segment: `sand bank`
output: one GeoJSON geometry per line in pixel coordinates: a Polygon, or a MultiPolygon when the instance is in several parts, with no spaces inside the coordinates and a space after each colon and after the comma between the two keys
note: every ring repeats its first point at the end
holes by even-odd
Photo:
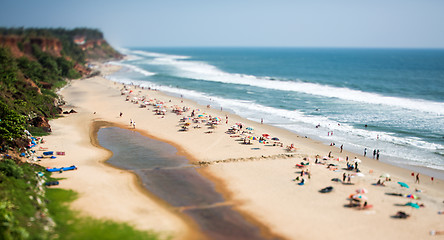
{"type": "MultiPolygon", "coordinates": [[[[363,176],[355,176],[356,172],[343,170],[346,156],[352,161],[356,154],[340,150],[276,127],[250,121],[229,113],[199,105],[186,99],[175,98],[156,91],[132,87],[124,92],[122,84],[112,82],[100,77],[73,81],[61,93],[67,103],[67,110],[73,108],[79,112],[51,122],[54,133],[46,139],[46,146],[52,150],[66,151],[66,155],[54,160],[43,160],[42,164],[49,167],[76,164],[80,170],[62,173],[67,179],[62,182],[61,187],[75,190],[81,194],[72,207],[92,216],[129,222],[141,229],[152,229],[169,233],[181,238],[193,239],[192,229],[181,216],[141,191],[133,175],[103,164],[110,153],[94,146],[90,140],[93,122],[100,120],[114,123],[170,143],[178,147],[190,160],[201,166],[204,173],[216,181],[217,188],[231,201],[235,203],[237,209],[253,220],[259,222],[275,235],[290,239],[428,239],[430,230],[444,230],[443,215],[436,212],[444,210],[444,186],[443,181],[420,175],[420,184],[416,183],[410,171],[357,155],[363,161],[358,165],[363,176]],[[366,188],[368,192],[364,194],[372,207],[365,210],[347,207],[350,201],[346,199],[359,188],[366,188]],[[205,123],[195,123],[188,119],[181,122],[184,117],[190,116],[192,110],[203,118],[220,117],[221,123],[210,129],[205,123]],[[283,147],[273,145],[274,140],[264,144],[248,139],[253,145],[243,144],[242,137],[251,136],[261,137],[263,133],[278,138],[283,147]],[[384,172],[390,174],[391,181],[385,183],[385,187],[373,185],[384,172]],[[344,172],[353,176],[351,185],[330,181],[334,178],[341,179],[344,172]],[[411,200],[405,197],[385,195],[386,193],[417,194],[421,200],[411,200]],[[165,107],[166,115],[156,115],[154,103],[161,103],[165,107]],[[227,128],[242,122],[242,131],[226,134],[227,128]],[[298,185],[301,170],[309,170],[310,176],[304,174],[305,186],[298,185]],[[170,112],[175,105],[177,109],[190,108],[180,116],[170,112]],[[411,216],[406,219],[392,218],[400,210],[411,216]],[[418,209],[403,205],[410,201],[426,206],[418,209]],[[318,191],[328,186],[333,186],[333,192],[323,194],[318,191]],[[152,101],[147,107],[140,107],[142,97],[152,101]],[[410,185],[410,189],[400,188],[398,180],[410,185]],[[310,164],[301,168],[294,166],[302,162],[310,164]],[[316,155],[320,155],[320,164],[315,164],[316,155]],[[294,151],[286,151],[291,144],[295,147],[294,151]],[[187,131],[183,131],[183,124],[188,122],[187,131]],[[321,160],[330,153],[333,157],[321,160]],[[328,168],[329,163],[337,165],[328,168]],[[136,121],[135,127],[129,123],[136,121]],[[242,135],[243,130],[249,132],[242,135]]],[[[115,66],[102,66],[102,74],[115,70],[115,66]]]]}

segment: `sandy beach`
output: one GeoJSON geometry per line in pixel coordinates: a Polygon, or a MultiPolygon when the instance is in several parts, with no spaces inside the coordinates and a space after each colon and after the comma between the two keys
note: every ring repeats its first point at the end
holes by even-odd
{"type": "Polygon", "coordinates": [[[64,151],[66,155],[51,159],[45,158],[40,163],[47,167],[55,167],[76,165],[79,170],[53,174],[64,178],[59,187],[79,192],[79,198],[72,203],[72,208],[92,217],[128,222],[139,229],[161,232],[166,237],[171,235],[175,239],[202,239],[195,225],[177,209],[172,208],[142,188],[133,173],[112,167],[104,162],[113,154],[98,146],[93,132],[100,126],[97,122],[108,122],[172,144],[194,164],[200,167],[203,174],[213,180],[218,190],[245,216],[263,227],[264,231],[283,239],[432,239],[439,237],[430,235],[431,230],[444,231],[444,214],[437,213],[444,210],[444,181],[420,174],[420,183],[416,183],[412,171],[390,165],[346,151],[341,152],[338,146],[329,146],[282,129],[241,118],[236,115],[206,106],[201,106],[190,100],[170,96],[158,91],[123,85],[107,80],[104,76],[118,70],[118,66],[100,65],[102,76],[72,81],[60,93],[66,103],[64,110],[74,110],[78,112],[50,121],[53,132],[40,147],[55,151],[64,151]],[[346,156],[353,167],[355,156],[362,161],[358,163],[359,172],[346,169],[346,156]],[[349,196],[357,194],[356,190],[364,188],[364,193],[354,197],[361,202],[349,200],[349,196]],[[410,216],[405,219],[393,218],[400,210],[410,216]],[[333,187],[332,192],[322,193],[318,191],[329,186],[333,187]],[[422,205],[418,209],[404,205],[410,202],[422,205]],[[215,123],[212,127],[207,125],[211,115],[215,123]],[[384,186],[374,185],[379,180],[385,181],[384,186]],[[406,198],[410,194],[415,194],[419,199],[406,198]],[[401,187],[398,182],[406,183],[410,188],[401,187]],[[265,144],[251,137],[264,138],[265,144]],[[361,206],[349,207],[351,202],[361,206]],[[344,172],[346,177],[345,185],[342,181],[344,172]],[[380,175],[389,175],[390,181],[380,175]],[[386,193],[403,195],[397,197],[386,193]],[[191,117],[194,109],[195,120],[191,117]],[[367,207],[362,207],[366,199],[367,207]],[[146,107],[140,107],[146,101],[146,107]],[[274,136],[280,140],[271,140],[274,136]],[[331,181],[336,178],[340,181],[331,181]],[[228,134],[230,128],[234,129],[228,134]]]}

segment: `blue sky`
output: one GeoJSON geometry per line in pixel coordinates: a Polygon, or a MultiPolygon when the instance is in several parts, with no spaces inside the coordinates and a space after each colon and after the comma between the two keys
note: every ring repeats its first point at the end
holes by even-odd
{"type": "Polygon", "coordinates": [[[321,0],[226,0],[222,1],[200,0],[163,0],[156,1],[144,0],[108,1],[98,0],[60,0],[0,0],[0,26],[13,27],[88,27],[97,28],[103,31],[107,40],[115,46],[125,47],[138,46],[240,46],[313,47],[387,47],[444,48],[444,1],[440,0],[321,0]]]}

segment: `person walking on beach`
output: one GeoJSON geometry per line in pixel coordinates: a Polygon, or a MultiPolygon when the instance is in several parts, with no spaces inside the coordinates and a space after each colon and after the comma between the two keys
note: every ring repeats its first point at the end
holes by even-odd
{"type": "Polygon", "coordinates": [[[133,129],[137,128],[136,127],[136,123],[137,122],[133,121],[133,129]]]}
{"type": "Polygon", "coordinates": [[[343,143],[340,147],[340,153],[344,152],[343,151],[343,143]]]}
{"type": "Polygon", "coordinates": [[[376,160],[379,160],[380,153],[379,148],[376,153],[376,160]]]}
{"type": "Polygon", "coordinates": [[[376,149],[374,149],[373,154],[373,159],[375,159],[376,153],[376,149]]]}
{"type": "Polygon", "coordinates": [[[419,174],[418,172],[416,175],[416,178],[415,183],[419,183],[418,184],[420,183],[419,174]]]}
{"type": "Polygon", "coordinates": [[[347,177],[345,172],[343,173],[343,177],[342,181],[345,182],[346,178],[347,177]]]}
{"type": "Polygon", "coordinates": [[[365,148],[364,151],[364,155],[362,156],[366,157],[367,152],[367,148],[365,148]]]}

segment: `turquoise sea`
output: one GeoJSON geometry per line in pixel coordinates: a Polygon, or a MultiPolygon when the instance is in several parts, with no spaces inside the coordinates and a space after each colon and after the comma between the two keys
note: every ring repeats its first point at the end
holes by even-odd
{"type": "Polygon", "coordinates": [[[136,84],[161,90],[173,95],[182,95],[203,104],[227,110],[249,119],[257,121],[263,118],[265,123],[277,126],[321,141],[327,144],[334,143],[358,154],[363,154],[364,148],[368,149],[367,156],[372,157],[374,148],[380,150],[380,161],[423,172],[436,177],[444,179],[444,49],[339,49],[317,48],[140,48],[120,49],[130,57],[126,60],[112,63],[123,66],[122,70],[108,77],[113,81],[136,84]]]}

